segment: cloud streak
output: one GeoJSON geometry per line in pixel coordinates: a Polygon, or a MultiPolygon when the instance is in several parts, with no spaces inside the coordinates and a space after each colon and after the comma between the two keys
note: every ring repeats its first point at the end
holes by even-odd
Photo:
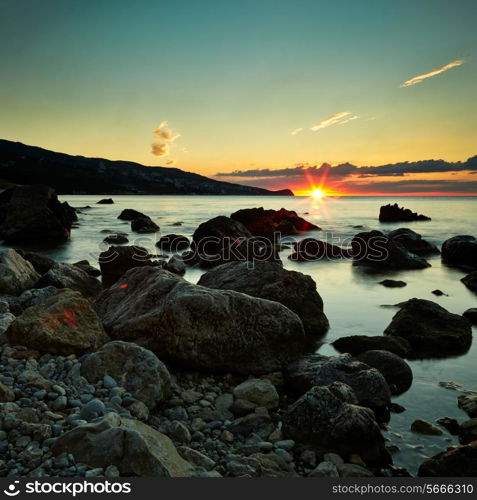
{"type": "Polygon", "coordinates": [[[358,117],[357,115],[353,115],[350,111],[343,111],[330,116],[326,118],[317,124],[311,127],[309,130],[316,131],[338,124],[344,124],[349,122],[349,121],[357,119],[358,117]]]}
{"type": "Polygon", "coordinates": [[[399,86],[402,88],[412,86],[420,83],[427,79],[435,76],[445,72],[455,67],[463,65],[465,61],[462,59],[457,59],[446,64],[427,73],[422,74],[414,77],[406,81],[399,86]]]}
{"type": "Polygon", "coordinates": [[[217,173],[216,177],[264,178],[290,178],[308,175],[324,175],[328,178],[342,179],[351,176],[363,178],[374,177],[400,177],[411,174],[437,173],[471,171],[477,171],[477,155],[462,162],[447,162],[443,160],[427,160],[412,162],[404,162],[374,166],[365,166],[359,167],[349,163],[344,163],[333,167],[325,162],[321,166],[315,165],[297,165],[293,167],[273,170],[267,169],[236,170],[232,172],[225,172],[217,173]]]}

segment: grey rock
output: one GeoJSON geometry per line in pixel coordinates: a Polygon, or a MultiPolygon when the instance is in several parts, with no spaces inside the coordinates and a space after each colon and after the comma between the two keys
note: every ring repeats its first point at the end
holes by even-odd
{"type": "Polygon", "coordinates": [[[279,395],[274,385],[268,379],[249,379],[234,388],[233,393],[236,398],[246,400],[258,406],[269,408],[276,408],[279,403],[279,395]]]}

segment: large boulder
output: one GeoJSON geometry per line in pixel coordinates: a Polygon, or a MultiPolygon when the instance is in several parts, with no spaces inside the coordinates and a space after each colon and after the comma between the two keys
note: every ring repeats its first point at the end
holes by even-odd
{"type": "Polygon", "coordinates": [[[293,243],[294,251],[288,258],[294,261],[309,261],[327,259],[335,259],[350,258],[352,253],[348,250],[324,241],[319,240],[312,238],[306,238],[298,242],[293,243]]]}
{"type": "Polygon", "coordinates": [[[358,265],[364,265],[374,267],[380,269],[392,269],[396,270],[405,269],[421,269],[431,266],[425,259],[407,251],[406,248],[399,243],[383,234],[381,231],[372,231],[358,233],[352,240],[351,244],[354,263],[358,265]]]}
{"type": "Polygon", "coordinates": [[[389,325],[384,332],[385,335],[399,336],[405,338],[411,346],[411,357],[443,357],[466,352],[472,343],[472,331],[470,323],[464,317],[449,312],[438,304],[428,300],[413,298],[399,305],[400,309],[395,315],[389,325]]]}
{"type": "Polygon", "coordinates": [[[97,315],[91,307],[90,302],[82,297],[80,293],[72,290],[62,289],[56,294],[48,297],[40,304],[29,307],[11,324],[5,334],[11,344],[20,345],[43,352],[63,355],[80,354],[97,349],[108,340],[97,315]]]}
{"type": "Polygon", "coordinates": [[[469,290],[470,290],[477,293],[477,271],[474,271],[461,279],[461,280],[469,290]]]}
{"type": "Polygon", "coordinates": [[[248,230],[244,225],[237,221],[225,216],[218,216],[203,223],[198,226],[193,235],[193,248],[199,253],[205,253],[211,255],[219,253],[225,248],[229,248],[237,240],[242,241],[252,236],[248,230]]]}
{"type": "Polygon", "coordinates": [[[32,264],[19,255],[14,249],[7,249],[0,252],[0,294],[7,295],[19,295],[26,290],[31,289],[40,277],[32,265],[32,264]]]}
{"type": "Polygon", "coordinates": [[[334,348],[343,353],[349,353],[354,356],[370,350],[385,350],[405,358],[411,349],[409,342],[403,338],[396,336],[376,336],[354,335],[352,336],[342,337],[333,342],[332,344],[334,348]]]}
{"type": "Polygon", "coordinates": [[[384,465],[390,462],[390,457],[385,448],[385,443],[372,410],[352,404],[343,396],[343,392],[332,387],[314,386],[289,407],[284,416],[283,423],[283,429],[285,436],[305,445],[314,447],[320,454],[324,452],[334,452],[348,460],[353,454],[357,454],[368,464],[384,465]]]}
{"type": "Polygon", "coordinates": [[[413,212],[409,209],[403,207],[399,207],[397,203],[385,205],[380,207],[379,222],[399,222],[422,221],[428,221],[432,218],[413,212]]]}
{"type": "Polygon", "coordinates": [[[447,264],[459,267],[477,269],[477,240],[474,236],[466,235],[460,235],[451,238],[445,241],[442,246],[442,260],[447,264]]]}
{"type": "Polygon", "coordinates": [[[63,434],[57,439],[52,447],[53,454],[58,455],[62,453],[72,454],[78,462],[86,463],[91,466],[105,468],[111,465],[115,465],[123,476],[156,477],[189,477],[194,475],[194,467],[180,456],[171,440],[163,434],[138,420],[120,417],[114,413],[109,413],[96,422],[78,426],[63,434]]]}
{"type": "Polygon", "coordinates": [[[327,386],[335,382],[341,382],[352,388],[360,405],[376,408],[384,407],[390,404],[390,390],[384,377],[379,371],[359,361],[353,360],[351,354],[344,354],[329,357],[318,354],[312,354],[290,364],[287,371],[287,380],[294,390],[302,394],[314,386],[327,386]]]}
{"type": "Polygon", "coordinates": [[[76,211],[65,202],[60,203],[53,188],[42,185],[34,185],[32,186],[17,186],[3,191],[0,195],[0,239],[4,239],[7,244],[18,243],[54,243],[64,241],[69,238],[73,221],[77,220],[76,211]]]}
{"type": "Polygon", "coordinates": [[[42,275],[48,272],[53,266],[56,262],[55,260],[44,255],[19,249],[14,250],[26,260],[30,262],[34,268],[36,272],[42,275]]]}
{"type": "Polygon", "coordinates": [[[412,383],[413,375],[411,368],[402,358],[395,354],[384,350],[370,350],[359,355],[358,359],[367,365],[377,369],[384,377],[393,395],[398,395],[408,390],[412,383]]]}
{"type": "Polygon", "coordinates": [[[281,263],[256,261],[251,266],[249,262],[233,262],[218,266],[201,276],[198,284],[211,288],[232,290],[256,297],[270,300],[281,303],[297,314],[302,320],[306,335],[323,335],[328,330],[329,324],[323,310],[323,302],[316,288],[316,284],[310,276],[297,272],[284,269],[281,263]]]}
{"type": "Polygon", "coordinates": [[[303,348],[304,332],[301,321],[297,315],[279,303],[252,297],[238,292],[217,290],[191,284],[178,276],[157,268],[141,267],[129,271],[114,285],[102,293],[96,300],[94,306],[111,338],[136,342],[152,350],[162,360],[180,364],[190,369],[247,373],[268,373],[280,369],[288,362],[298,357],[303,348]]]}
{"type": "Polygon", "coordinates": [[[293,235],[312,230],[319,230],[319,227],[298,216],[296,212],[287,210],[284,207],[279,210],[266,210],[262,207],[258,208],[242,209],[231,214],[230,218],[242,223],[254,236],[262,236],[268,238],[273,238],[276,233],[283,235],[293,235]]]}
{"type": "Polygon", "coordinates": [[[154,233],[160,230],[158,225],[149,217],[145,216],[145,217],[136,218],[131,221],[131,230],[140,233],[154,233]]]}
{"type": "Polygon", "coordinates": [[[438,248],[433,244],[422,238],[420,234],[408,228],[399,228],[388,233],[388,237],[402,245],[405,249],[414,254],[421,256],[435,254],[439,254],[440,252],[438,248]]]}
{"type": "Polygon", "coordinates": [[[477,308],[470,308],[465,311],[464,310],[463,317],[465,318],[473,325],[477,325],[477,308]]]}
{"type": "Polygon", "coordinates": [[[147,266],[152,266],[153,263],[149,254],[145,248],[138,246],[110,246],[108,249],[100,254],[98,260],[102,276],[103,283],[108,286],[114,283],[120,278],[129,270],[136,267],[147,266]]]}
{"type": "Polygon", "coordinates": [[[78,266],[64,263],[55,263],[48,272],[41,277],[36,284],[35,288],[43,288],[49,286],[53,286],[57,288],[68,288],[79,292],[84,296],[88,298],[96,296],[102,289],[101,283],[78,266]]]}
{"type": "Polygon", "coordinates": [[[441,453],[423,462],[419,468],[418,476],[425,477],[475,477],[477,474],[477,441],[474,441],[469,444],[457,447],[441,453]]]}
{"type": "Polygon", "coordinates": [[[150,408],[154,408],[170,396],[171,378],[166,366],[150,351],[136,344],[122,341],[113,341],[105,344],[97,351],[86,356],[81,365],[81,374],[90,382],[95,383],[100,380],[106,375],[112,376],[115,380],[137,399],[144,402],[150,408]]]}
{"type": "Polygon", "coordinates": [[[138,218],[143,218],[147,217],[146,215],[140,212],[133,209],[125,209],[119,214],[118,219],[129,221],[131,221],[138,218]]]}

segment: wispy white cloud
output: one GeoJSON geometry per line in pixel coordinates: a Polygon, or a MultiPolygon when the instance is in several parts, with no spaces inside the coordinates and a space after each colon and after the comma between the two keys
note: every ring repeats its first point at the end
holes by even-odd
{"type": "Polygon", "coordinates": [[[332,125],[348,123],[348,122],[359,118],[358,116],[353,114],[349,111],[343,111],[330,116],[326,118],[317,124],[310,128],[312,131],[316,131],[332,126],[332,125]]]}
{"type": "Polygon", "coordinates": [[[303,131],[304,130],[303,127],[301,127],[294,129],[291,133],[291,135],[295,136],[296,135],[303,131]]]}
{"type": "Polygon", "coordinates": [[[427,73],[416,76],[406,81],[400,85],[401,88],[406,87],[412,86],[420,83],[426,79],[430,78],[445,72],[452,68],[457,67],[463,65],[465,61],[462,59],[457,59],[446,64],[427,73]]]}

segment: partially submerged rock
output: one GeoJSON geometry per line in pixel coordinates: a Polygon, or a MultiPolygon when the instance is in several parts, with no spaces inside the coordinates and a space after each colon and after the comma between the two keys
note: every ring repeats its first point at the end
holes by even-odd
{"type": "Polygon", "coordinates": [[[172,442],[168,437],[139,421],[128,418],[122,418],[113,413],[109,413],[98,421],[79,426],[61,435],[53,445],[53,452],[55,456],[65,452],[73,454],[77,461],[83,462],[96,467],[106,467],[110,465],[115,465],[122,475],[128,476],[151,477],[189,477],[194,475],[194,467],[180,456],[172,442]]]}
{"type": "Polygon", "coordinates": [[[155,245],[162,250],[169,252],[176,252],[181,251],[187,249],[190,245],[190,241],[186,236],[174,234],[169,234],[161,237],[155,245]]]}
{"type": "Polygon", "coordinates": [[[436,254],[440,253],[439,249],[433,244],[422,238],[422,236],[413,230],[406,228],[399,228],[388,233],[388,237],[399,243],[410,252],[420,256],[436,254]]]}
{"type": "Polygon", "coordinates": [[[12,345],[21,345],[43,352],[66,355],[73,354],[80,354],[97,349],[108,340],[97,315],[91,307],[90,302],[81,296],[80,292],[64,289],[49,297],[40,304],[29,307],[11,324],[5,334],[12,345]]]}
{"type": "Polygon", "coordinates": [[[152,350],[163,360],[202,370],[248,373],[268,373],[282,368],[286,363],[299,356],[303,348],[304,335],[303,326],[297,315],[279,303],[252,297],[233,291],[219,291],[192,284],[166,271],[149,267],[142,267],[128,271],[115,285],[101,293],[94,306],[111,338],[136,342],[152,350]]]}
{"type": "Polygon", "coordinates": [[[306,238],[298,242],[293,243],[294,251],[288,258],[293,261],[309,261],[327,259],[334,259],[351,258],[351,251],[332,244],[325,241],[318,240],[313,238],[306,238]]]}
{"type": "Polygon", "coordinates": [[[372,231],[359,233],[354,237],[351,243],[354,263],[358,265],[365,265],[380,269],[423,269],[431,266],[426,260],[406,250],[404,246],[379,231],[372,231]]]}
{"type": "Polygon", "coordinates": [[[419,466],[418,476],[423,477],[475,477],[477,472],[477,440],[464,446],[459,446],[448,451],[443,452],[427,460],[419,466]]]}
{"type": "Polygon", "coordinates": [[[266,210],[262,207],[258,208],[242,209],[231,214],[231,218],[241,223],[255,236],[263,236],[267,238],[274,238],[274,234],[279,233],[284,236],[287,235],[293,235],[312,230],[319,230],[319,227],[297,215],[296,211],[290,211],[283,208],[279,210],[266,210]]]}
{"type": "Polygon", "coordinates": [[[477,240],[474,236],[466,235],[457,235],[445,241],[442,246],[442,260],[447,264],[459,267],[477,269],[477,240]]]}
{"type": "Polygon", "coordinates": [[[471,324],[476,325],[477,325],[477,308],[469,308],[463,313],[463,317],[467,319],[471,324]]]}
{"type": "Polygon", "coordinates": [[[370,350],[359,355],[358,359],[367,365],[377,369],[384,377],[393,395],[398,395],[408,390],[412,383],[413,379],[413,374],[409,365],[399,356],[391,352],[384,350],[370,350]]]}
{"type": "Polygon", "coordinates": [[[222,252],[224,248],[229,248],[231,244],[238,240],[243,240],[253,236],[250,232],[244,225],[237,221],[225,216],[218,216],[203,223],[198,226],[193,235],[193,247],[199,253],[205,253],[210,255],[214,255],[222,252]]]}
{"type": "Polygon", "coordinates": [[[114,202],[112,198],[104,198],[106,199],[101,199],[96,203],[99,204],[114,204],[114,202]]]}
{"type": "Polygon", "coordinates": [[[0,250],[0,294],[9,295],[18,295],[34,286],[40,276],[35,270],[31,263],[26,260],[13,249],[0,250]]]}
{"type": "Polygon", "coordinates": [[[294,271],[285,270],[280,263],[256,261],[252,265],[248,262],[233,262],[218,266],[201,276],[198,284],[209,288],[233,290],[253,296],[281,303],[297,314],[302,321],[307,335],[324,335],[330,326],[323,310],[323,302],[316,288],[316,284],[310,276],[294,271]]]}
{"type": "Polygon", "coordinates": [[[391,288],[399,288],[407,286],[407,283],[399,280],[386,279],[378,283],[386,287],[391,288]]]}
{"type": "Polygon", "coordinates": [[[341,337],[332,343],[334,348],[343,353],[349,353],[354,356],[370,350],[384,350],[405,358],[411,349],[409,342],[404,338],[397,336],[376,336],[354,335],[353,336],[341,337]]]}
{"type": "Polygon", "coordinates": [[[466,352],[472,341],[472,330],[469,322],[461,316],[449,312],[439,305],[431,301],[413,298],[400,305],[400,310],[396,313],[391,322],[384,332],[385,335],[397,336],[405,338],[411,346],[413,357],[441,357],[466,352]]]}
{"type": "Polygon", "coordinates": [[[131,221],[131,230],[140,233],[154,233],[159,231],[160,227],[149,217],[145,216],[145,217],[136,218],[131,221]]]}
{"type": "Polygon", "coordinates": [[[409,209],[403,207],[399,207],[397,203],[385,205],[380,207],[379,222],[398,222],[421,221],[428,221],[432,219],[424,215],[413,212],[409,209]]]}
{"type": "Polygon", "coordinates": [[[54,243],[67,240],[70,236],[72,224],[77,218],[75,210],[65,202],[60,203],[53,188],[42,185],[28,186],[24,185],[7,189],[0,194],[0,239],[4,239],[7,244],[22,243],[54,243]]]}
{"type": "Polygon", "coordinates": [[[442,430],[438,427],[422,419],[417,419],[412,423],[411,427],[411,431],[415,433],[427,435],[441,435],[443,434],[442,430]]]}
{"type": "Polygon", "coordinates": [[[458,397],[458,406],[468,414],[472,418],[477,418],[477,394],[465,394],[458,397]]]}
{"type": "Polygon", "coordinates": [[[461,280],[469,290],[470,290],[477,293],[477,271],[475,271],[462,278],[461,280]]]}
{"type": "Polygon", "coordinates": [[[103,241],[107,243],[114,244],[121,244],[128,243],[129,241],[126,234],[122,233],[112,233],[105,237],[103,241]]]}
{"type": "Polygon", "coordinates": [[[385,448],[384,440],[372,410],[351,404],[344,399],[340,392],[335,391],[333,387],[314,386],[289,407],[284,416],[283,428],[285,435],[299,442],[313,447],[319,451],[333,451],[344,457],[349,457],[356,452],[367,464],[386,464],[390,462],[390,457],[385,448]]]}
{"type": "Polygon", "coordinates": [[[293,363],[288,367],[287,378],[291,385],[298,393],[302,394],[314,386],[327,386],[335,382],[340,382],[352,388],[360,405],[378,408],[389,405],[391,395],[387,382],[380,372],[362,362],[353,360],[351,354],[345,354],[329,357],[316,354],[311,354],[293,363]]]}
{"type": "Polygon", "coordinates": [[[138,218],[142,218],[147,217],[146,215],[140,212],[133,209],[125,209],[119,214],[118,219],[129,221],[131,221],[138,218]]]}
{"type": "Polygon", "coordinates": [[[111,376],[134,397],[143,402],[150,408],[154,408],[169,397],[171,388],[171,378],[166,366],[160,361],[154,353],[136,344],[122,341],[113,341],[105,344],[97,351],[88,355],[82,362],[81,373],[88,381],[95,383],[103,379],[105,375],[111,376]]]}

